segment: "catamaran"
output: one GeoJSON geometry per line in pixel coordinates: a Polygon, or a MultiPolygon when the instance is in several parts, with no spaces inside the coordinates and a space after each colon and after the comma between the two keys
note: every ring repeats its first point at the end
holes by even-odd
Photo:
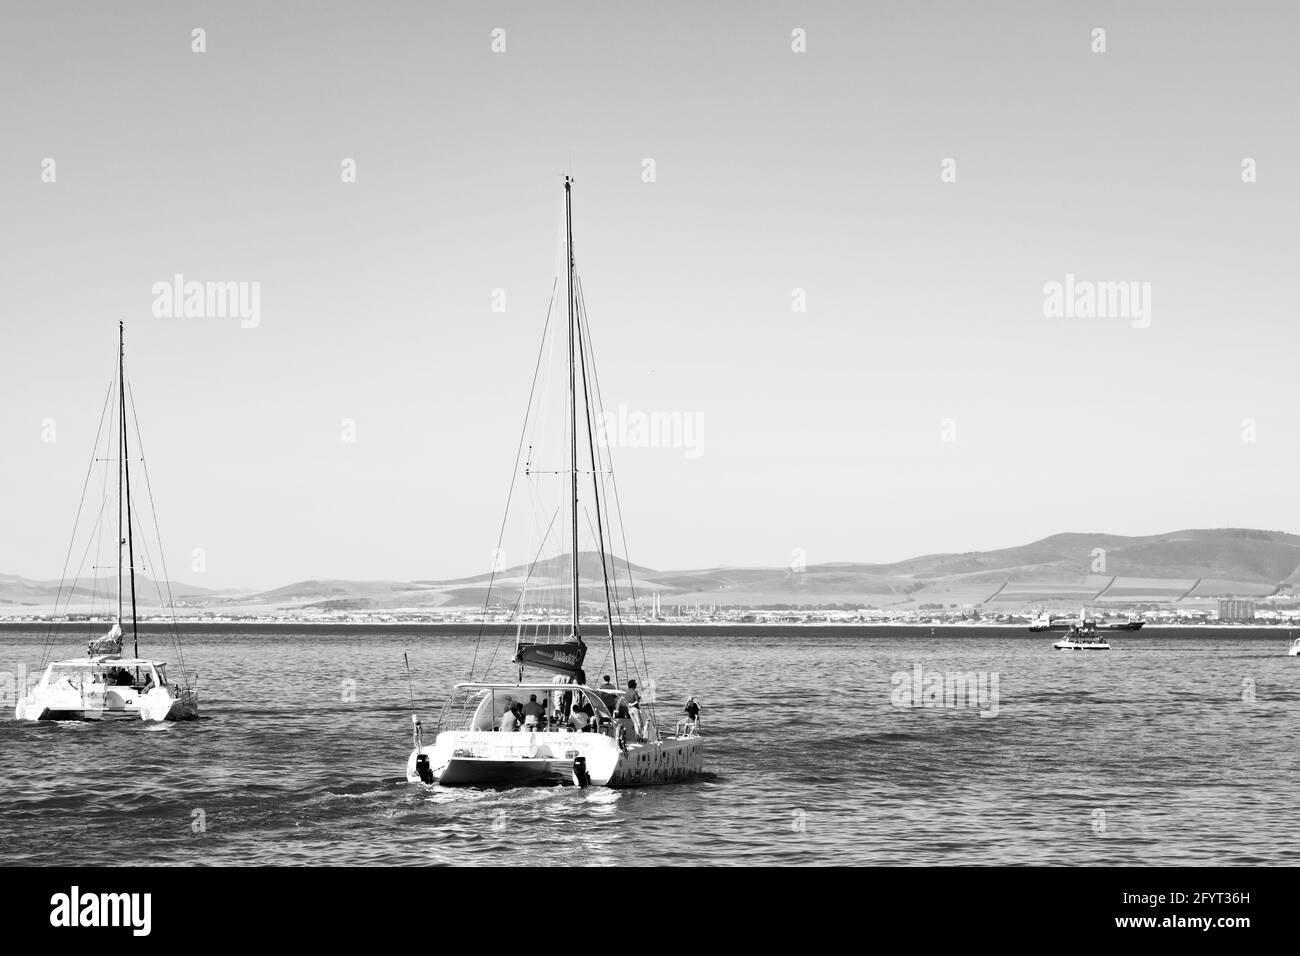
{"type": "MultiPolygon", "coordinates": [[[[572,178],[564,177],[564,305],[567,315],[567,362],[555,389],[566,391],[562,449],[550,463],[541,444],[529,441],[526,458],[521,436],[511,497],[521,468],[538,513],[530,531],[541,539],[532,562],[514,572],[494,566],[484,601],[485,625],[494,587],[516,590],[511,680],[486,680],[497,652],[484,664],[484,677],[457,683],[441,712],[432,744],[425,742],[422,720],[413,713],[413,748],[405,767],[408,782],[449,786],[573,785],[623,787],[665,784],[692,779],[703,770],[703,746],[697,705],[691,697],[671,730],[659,725],[643,647],[639,665],[631,641],[639,626],[633,566],[607,553],[614,540],[613,512],[621,514],[606,447],[596,437],[602,411],[585,305],[573,250],[572,178]],[[598,687],[588,682],[585,669],[594,631],[608,643],[602,668],[610,672],[598,687]],[[586,614],[580,573],[584,560],[578,532],[585,527],[594,546],[585,563],[598,566],[599,584],[588,589],[586,614]],[[590,495],[580,513],[580,479],[586,465],[592,479],[590,495]],[[557,489],[555,509],[538,506],[548,487],[557,489]],[[629,573],[625,599],[618,578],[620,570],[629,573]],[[629,606],[632,620],[624,619],[624,606],[629,606]],[[527,670],[543,675],[525,680],[527,670]],[[551,548],[555,558],[541,558],[551,548]]],[[[548,416],[534,404],[547,345],[559,348],[550,317],[561,301],[558,268],[523,435],[548,416]]],[[[498,646],[511,636],[508,628],[497,635],[498,646]]]]}
{"type": "MultiPolygon", "coordinates": [[[[107,434],[117,447],[105,449],[105,458],[92,458],[91,473],[96,460],[117,465],[116,567],[117,577],[115,618],[108,632],[89,641],[85,658],[50,661],[38,683],[19,699],[14,714],[19,721],[93,721],[137,719],[149,722],[198,718],[198,690],[185,676],[183,659],[178,662],[181,680],[169,680],[166,662],[140,657],[136,593],[135,514],[131,500],[130,451],[126,422],[128,407],[134,415],[134,401],[128,406],[128,387],[125,379],[124,328],[119,322],[119,347],[115,381],[110,387],[95,444],[98,457],[100,436],[105,435],[104,420],[109,419],[107,434]],[[131,629],[132,655],[122,657],[126,625],[131,629]],[[116,419],[117,434],[113,437],[112,419],[116,419]]],[[[57,632],[67,564],[55,604],[55,619],[47,637],[44,652],[48,655],[57,632]]],[[[104,514],[111,492],[105,481],[105,496],[92,536],[104,530],[104,514]]],[[[179,654],[179,638],[173,617],[173,633],[179,654]]],[[[74,583],[67,600],[78,590],[74,583]]],[[[139,451],[138,424],[135,432],[139,451]]],[[[74,527],[73,544],[78,540],[74,527]]]]}

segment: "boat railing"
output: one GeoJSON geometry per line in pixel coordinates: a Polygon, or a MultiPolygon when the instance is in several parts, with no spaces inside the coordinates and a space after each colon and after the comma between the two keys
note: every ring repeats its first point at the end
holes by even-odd
{"type": "Polygon", "coordinates": [[[698,716],[692,720],[688,715],[681,715],[678,719],[676,729],[674,736],[681,738],[687,738],[701,736],[700,718],[698,716]]]}

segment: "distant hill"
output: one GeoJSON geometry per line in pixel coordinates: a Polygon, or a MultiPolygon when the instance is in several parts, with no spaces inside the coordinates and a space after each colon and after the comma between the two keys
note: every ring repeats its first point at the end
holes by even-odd
{"type": "MultiPolygon", "coordinates": [[[[0,574],[0,602],[11,604],[52,604],[60,592],[61,586],[58,580],[33,580],[10,574],[0,574]]],[[[117,581],[115,577],[86,578],[62,584],[61,601],[72,595],[74,603],[78,600],[116,600],[117,581]]],[[[167,591],[167,582],[156,582],[145,574],[136,577],[137,596],[140,601],[152,599],[156,603],[159,590],[165,595],[167,591]]],[[[182,582],[172,581],[170,585],[172,597],[178,599],[234,593],[193,586],[182,582]]]]}
{"type": "MultiPolygon", "coordinates": [[[[1282,532],[1241,529],[1184,530],[1143,537],[1079,533],[1059,534],[1017,547],[989,551],[924,555],[889,564],[829,563],[797,568],[730,567],[662,572],[608,557],[610,572],[618,581],[618,598],[629,598],[628,575],[638,598],[645,601],[657,592],[662,605],[716,604],[752,606],[845,604],[903,609],[924,604],[979,605],[1002,610],[1043,606],[1051,610],[1089,605],[1186,604],[1223,596],[1256,597],[1291,592],[1300,586],[1300,536],[1282,532]]],[[[526,565],[448,580],[392,581],[308,580],[257,593],[222,592],[172,582],[177,605],[223,613],[283,613],[301,610],[384,610],[482,606],[491,588],[493,606],[513,606],[522,594],[526,603],[545,602],[563,593],[570,576],[566,560],[538,563],[529,578],[526,565]]],[[[0,614],[52,607],[59,583],[0,575],[0,614]]],[[[585,552],[581,557],[584,602],[603,603],[598,555],[585,552]]],[[[101,602],[113,594],[115,578],[82,583],[72,605],[88,600],[93,589],[101,602]]],[[[156,586],[145,578],[137,587],[143,606],[157,606],[156,586]]]]}

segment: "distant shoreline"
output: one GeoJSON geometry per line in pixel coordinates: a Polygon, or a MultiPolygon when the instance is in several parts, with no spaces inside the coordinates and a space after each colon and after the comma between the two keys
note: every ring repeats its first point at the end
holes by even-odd
{"type": "MultiPolygon", "coordinates": [[[[634,638],[639,631],[648,636],[687,636],[701,632],[744,636],[777,635],[796,631],[846,635],[857,633],[867,636],[883,631],[908,632],[910,636],[937,636],[954,637],[963,634],[994,635],[1051,641],[1059,638],[1064,631],[1030,632],[1028,624],[982,623],[925,624],[902,622],[782,622],[760,623],[714,622],[656,622],[626,626],[627,637],[634,638]]],[[[485,636],[511,635],[518,629],[514,623],[441,622],[437,621],[379,622],[276,620],[270,621],[177,621],[181,635],[276,631],[299,634],[330,632],[392,633],[397,632],[464,634],[482,631],[485,636]]],[[[1227,632],[1266,639],[1288,639],[1293,627],[1284,624],[1232,623],[1147,624],[1138,631],[1117,630],[1104,632],[1114,642],[1140,641],[1155,632],[1162,637],[1206,637],[1227,632]]],[[[84,635],[86,631],[111,626],[111,622],[62,622],[52,626],[50,621],[0,621],[0,632],[36,631],[84,635]]],[[[154,635],[171,633],[171,621],[141,621],[139,626],[140,634],[154,635]]],[[[594,624],[592,631],[584,636],[589,646],[600,646],[606,639],[594,624]]]]}

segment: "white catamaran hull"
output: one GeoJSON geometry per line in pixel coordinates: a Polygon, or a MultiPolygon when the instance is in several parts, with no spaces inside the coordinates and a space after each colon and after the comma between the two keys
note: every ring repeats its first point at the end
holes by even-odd
{"type": "Polygon", "coordinates": [[[584,758],[590,785],[616,788],[668,784],[692,779],[703,770],[703,739],[699,737],[672,737],[645,743],[629,742],[624,751],[613,737],[598,733],[567,732],[555,733],[471,731],[450,731],[439,734],[434,744],[412,752],[408,760],[407,779],[413,783],[421,782],[418,766],[419,756],[426,755],[433,781],[445,786],[502,786],[574,784],[574,758],[584,758]]]}
{"type": "Polygon", "coordinates": [[[179,697],[174,697],[164,689],[156,688],[143,695],[131,688],[110,687],[104,690],[83,692],[57,688],[35,689],[15,706],[15,718],[20,721],[62,720],[75,721],[100,721],[134,719],[150,722],[193,719],[197,717],[197,696],[183,691],[179,697]]]}
{"type": "Polygon", "coordinates": [[[1111,650],[1110,644],[1103,642],[1074,642],[1067,640],[1063,640],[1053,644],[1054,649],[1061,650],[1111,650]]]}

